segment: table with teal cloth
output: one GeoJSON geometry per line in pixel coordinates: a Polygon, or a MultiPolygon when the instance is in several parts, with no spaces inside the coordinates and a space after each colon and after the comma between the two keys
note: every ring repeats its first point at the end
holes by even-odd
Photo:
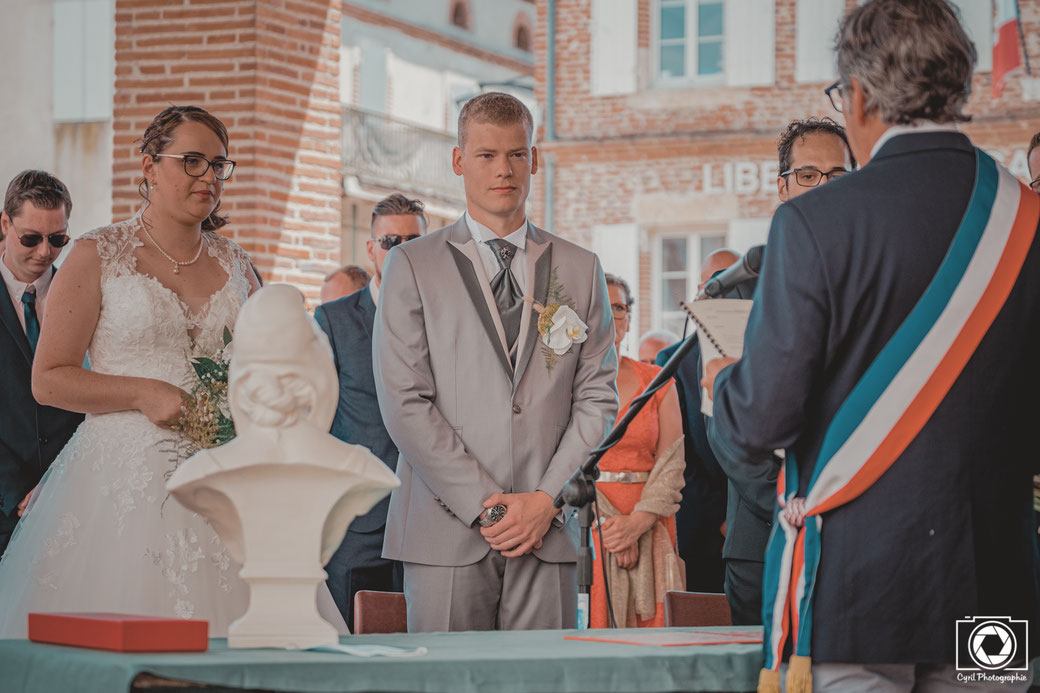
{"type": "MultiPolygon", "coordinates": [[[[345,637],[343,643],[392,645],[406,648],[427,647],[427,655],[405,658],[364,658],[340,654],[269,649],[230,650],[223,639],[211,639],[208,652],[191,654],[127,654],[35,643],[24,640],[0,640],[0,692],[49,693],[74,690],[83,693],[113,693],[130,691],[135,678],[142,674],[221,687],[307,693],[343,692],[404,693],[567,693],[709,691],[754,691],[762,661],[762,645],[647,646],[566,640],[562,637],[578,631],[518,631],[372,635],[345,637]]],[[[579,634],[624,637],[626,631],[585,631],[579,634]]],[[[655,629],[674,633],[693,629],[655,629]]]]}

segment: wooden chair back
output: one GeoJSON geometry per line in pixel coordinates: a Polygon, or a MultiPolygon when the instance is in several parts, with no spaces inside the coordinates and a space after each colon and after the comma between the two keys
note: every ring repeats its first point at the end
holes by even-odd
{"type": "Polygon", "coordinates": [[[400,633],[407,632],[407,607],[405,595],[401,593],[361,590],[356,593],[354,603],[354,619],[353,634],[392,633],[400,633]]]}
{"type": "Polygon", "coordinates": [[[670,591],[665,594],[664,607],[664,626],[732,626],[730,607],[725,595],[721,593],[711,593],[670,591]]]}

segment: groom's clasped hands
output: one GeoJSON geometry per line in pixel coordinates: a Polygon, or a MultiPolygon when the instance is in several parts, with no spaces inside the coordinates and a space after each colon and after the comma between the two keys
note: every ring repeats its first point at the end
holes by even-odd
{"type": "Polygon", "coordinates": [[[552,497],[544,491],[535,491],[528,493],[498,493],[490,496],[482,505],[489,510],[498,504],[506,507],[505,513],[501,520],[490,526],[480,528],[481,533],[492,549],[500,552],[506,559],[521,556],[541,547],[542,539],[548,530],[556,513],[552,497]]]}

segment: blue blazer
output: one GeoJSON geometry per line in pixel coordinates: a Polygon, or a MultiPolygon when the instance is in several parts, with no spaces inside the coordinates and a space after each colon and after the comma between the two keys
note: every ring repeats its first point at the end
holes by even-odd
{"type": "MultiPolygon", "coordinates": [[[[953,663],[955,654],[955,622],[968,616],[1005,616],[1030,620],[1030,643],[1037,643],[1038,605],[1037,540],[1032,508],[1032,476],[1040,465],[1036,442],[1037,394],[1040,390],[1040,237],[1038,233],[1009,297],[981,343],[930,420],[883,476],[855,500],[824,514],[813,616],[813,661],[860,663],[953,663]]],[[[802,497],[829,423],[858,380],[919,300],[944,258],[967,207],[975,178],[975,154],[968,137],[952,131],[896,135],[860,170],[783,204],[774,215],[741,360],[721,373],[716,381],[712,439],[721,456],[752,462],[781,447],[797,455],[802,497]]]]}
{"type": "MultiPolygon", "coordinates": [[[[330,433],[344,442],[365,446],[395,472],[399,454],[382,421],[376,394],[372,360],[372,331],[376,309],[369,286],[343,298],[320,305],[315,312],[315,319],[330,340],[340,383],[340,393],[338,407],[330,433]]],[[[385,525],[389,499],[385,497],[367,513],[355,519],[349,529],[356,532],[370,532],[381,530],[385,525]]]]}
{"type": "Polygon", "coordinates": [[[10,516],[14,514],[18,504],[36,485],[53,460],[66,444],[83,418],[82,414],[39,405],[31,393],[31,374],[33,355],[16,311],[6,288],[0,279],[0,364],[0,433],[0,514],[10,516]]]}

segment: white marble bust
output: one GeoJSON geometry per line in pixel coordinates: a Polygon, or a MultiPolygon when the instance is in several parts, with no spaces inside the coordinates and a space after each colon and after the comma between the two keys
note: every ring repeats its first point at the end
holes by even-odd
{"type": "MultiPolygon", "coordinates": [[[[305,310],[301,292],[287,285],[271,285],[256,292],[242,307],[235,327],[229,376],[229,402],[238,437],[223,446],[202,451],[181,464],[166,485],[171,494],[186,507],[205,516],[221,538],[233,559],[243,565],[241,576],[250,586],[250,604],[245,615],[229,627],[229,647],[304,647],[337,642],[337,630],[317,612],[316,589],[326,590],[324,566],[340,543],[350,522],[373,506],[399,483],[394,474],[366,448],[345,443],[328,434],[338,402],[338,380],[328,339],[305,310]]],[[[325,592],[330,618],[341,621],[329,595],[325,592]]]]}

